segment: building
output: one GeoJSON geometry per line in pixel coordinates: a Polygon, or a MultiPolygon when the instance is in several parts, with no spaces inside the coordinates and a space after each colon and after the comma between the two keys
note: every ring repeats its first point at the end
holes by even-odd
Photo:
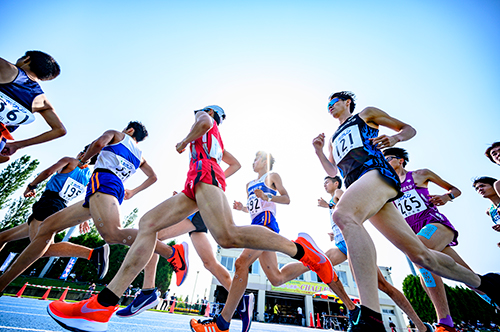
{"type": "MultiPolygon", "coordinates": [[[[329,287],[321,282],[316,273],[309,271],[295,279],[277,287],[270,284],[257,259],[250,268],[246,294],[255,293],[255,316],[258,321],[267,321],[274,305],[278,304],[286,322],[290,317],[289,323],[293,322],[298,307],[302,308],[308,327],[311,312],[316,319],[317,313],[321,314],[329,312],[334,315],[339,315],[346,312],[345,307],[334,299],[324,299],[313,296],[316,293],[329,290],[329,287]]],[[[380,303],[384,321],[387,328],[390,317],[399,329],[405,326],[402,312],[386,294],[379,291],[380,303]]],[[[354,299],[358,299],[358,291],[348,264],[345,262],[334,267],[349,296],[354,299]]],[[[235,262],[243,249],[224,249],[218,246],[216,256],[217,260],[234,276],[235,262]]],[[[213,303],[225,303],[227,298],[227,292],[213,276],[208,300],[213,303]]],[[[288,263],[297,261],[278,252],[277,259],[280,268],[288,263]]],[[[392,284],[390,273],[391,268],[379,267],[387,281],[392,284]]]]}

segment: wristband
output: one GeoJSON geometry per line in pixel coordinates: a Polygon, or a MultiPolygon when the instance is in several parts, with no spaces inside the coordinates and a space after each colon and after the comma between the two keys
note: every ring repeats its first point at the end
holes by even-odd
{"type": "Polygon", "coordinates": [[[333,209],[335,205],[334,203],[330,203],[328,204],[330,209],[333,209]]]}
{"type": "Polygon", "coordinates": [[[28,182],[27,188],[28,186],[28,189],[32,190],[36,189],[38,185],[34,185],[34,186],[29,183],[28,182]]]}
{"type": "Polygon", "coordinates": [[[86,162],[84,162],[80,159],[78,159],[79,163],[82,165],[86,165],[86,162]]]}
{"type": "Polygon", "coordinates": [[[273,196],[270,194],[268,194],[267,197],[268,198],[267,201],[270,202],[273,196]]]}
{"type": "Polygon", "coordinates": [[[454,198],[455,200],[455,196],[451,193],[448,193],[448,196],[451,200],[452,202],[454,198]]]}

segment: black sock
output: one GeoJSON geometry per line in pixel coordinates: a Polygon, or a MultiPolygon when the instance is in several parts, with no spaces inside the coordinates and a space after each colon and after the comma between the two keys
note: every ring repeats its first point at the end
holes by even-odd
{"type": "Polygon", "coordinates": [[[98,294],[97,300],[99,304],[106,307],[118,305],[119,300],[121,298],[116,295],[106,287],[98,294]]]}
{"type": "Polygon", "coordinates": [[[143,295],[148,295],[152,294],[155,290],[155,288],[150,288],[152,289],[142,289],[141,292],[143,295]]]}
{"type": "Polygon", "coordinates": [[[293,256],[291,257],[294,259],[299,260],[304,256],[305,252],[302,246],[302,245],[299,244],[294,242],[294,245],[295,243],[297,249],[297,253],[293,256]]]}

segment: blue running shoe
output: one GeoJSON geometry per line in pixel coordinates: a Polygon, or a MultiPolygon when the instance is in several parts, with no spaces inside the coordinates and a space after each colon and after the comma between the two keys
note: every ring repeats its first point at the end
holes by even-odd
{"type": "Polygon", "coordinates": [[[253,316],[254,306],[254,295],[255,294],[251,293],[248,295],[244,295],[240,303],[237,308],[237,310],[241,318],[242,322],[242,332],[248,332],[250,329],[253,316]]]}
{"type": "Polygon", "coordinates": [[[139,293],[131,303],[127,307],[116,312],[116,315],[121,318],[126,318],[134,316],[139,314],[148,309],[153,308],[159,303],[159,293],[156,289],[152,293],[148,295],[144,295],[141,290],[139,293]]]}

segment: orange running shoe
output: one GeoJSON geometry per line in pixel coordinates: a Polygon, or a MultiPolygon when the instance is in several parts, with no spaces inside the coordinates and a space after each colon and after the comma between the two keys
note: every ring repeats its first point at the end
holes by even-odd
{"type": "Polygon", "coordinates": [[[101,306],[97,301],[97,295],[93,295],[90,299],[76,303],[68,303],[61,301],[55,301],[49,304],[47,310],[50,316],[60,325],[64,328],[73,331],[106,331],[108,326],[108,322],[113,314],[118,309],[119,305],[107,307],[101,306]]]}
{"type": "Polygon", "coordinates": [[[227,330],[220,330],[217,325],[216,323],[216,319],[215,317],[212,319],[208,319],[203,321],[194,319],[195,318],[191,319],[190,324],[191,330],[194,332],[220,332],[229,331],[229,329],[227,330]]]}
{"type": "Polygon", "coordinates": [[[176,275],[176,283],[179,287],[184,281],[187,275],[188,271],[189,263],[187,259],[188,255],[188,244],[185,242],[171,246],[175,249],[174,255],[167,260],[172,266],[176,275]]]}
{"type": "Polygon", "coordinates": [[[323,282],[327,284],[331,283],[334,279],[338,279],[336,274],[329,259],[317,246],[313,240],[308,234],[304,233],[299,233],[297,240],[293,241],[299,244],[304,248],[305,254],[300,260],[303,264],[311,270],[317,273],[323,282]]]}
{"type": "Polygon", "coordinates": [[[434,332],[457,332],[455,328],[446,325],[442,325],[438,324],[437,326],[436,324],[436,330],[435,328],[434,332]]]}

